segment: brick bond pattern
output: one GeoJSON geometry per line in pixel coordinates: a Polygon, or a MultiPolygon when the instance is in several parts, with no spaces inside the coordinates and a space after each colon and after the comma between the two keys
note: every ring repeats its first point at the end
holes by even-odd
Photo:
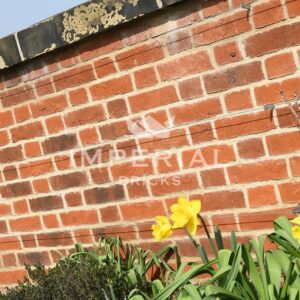
{"type": "MultiPolygon", "coordinates": [[[[166,213],[167,208],[180,194],[202,199],[204,216],[209,224],[220,224],[224,231],[236,230],[241,239],[267,232],[272,227],[271,220],[281,214],[291,216],[291,210],[300,199],[300,133],[296,121],[285,103],[276,106],[273,112],[261,110],[250,111],[265,104],[280,103],[281,89],[290,100],[296,91],[300,96],[300,0],[266,0],[253,2],[249,17],[246,10],[239,7],[241,0],[215,1],[203,1],[201,9],[199,1],[189,1],[97,36],[60,51],[48,54],[2,73],[0,84],[1,111],[0,116],[0,217],[0,285],[11,285],[24,275],[22,264],[40,261],[49,266],[59,259],[56,249],[67,254],[76,242],[92,243],[101,235],[116,235],[143,246],[156,248],[162,245],[154,242],[149,231],[154,215],[166,213]],[[174,117],[174,126],[168,139],[145,138],[133,136],[127,129],[126,120],[139,121],[148,115],[163,123],[174,117]],[[94,154],[95,148],[107,151],[111,149],[126,149],[127,157],[111,165],[107,154],[100,164],[81,166],[76,155],[80,149],[93,149],[89,152],[94,154]],[[139,150],[139,160],[145,163],[142,169],[131,165],[131,149],[139,150]],[[189,163],[195,152],[200,149],[208,165],[189,163]],[[171,167],[156,158],[165,150],[172,150],[171,167]],[[171,179],[179,175],[180,185],[168,187],[160,178],[171,179]],[[121,181],[122,176],[135,176],[141,185],[121,181]],[[216,149],[219,154],[218,164],[213,164],[213,154],[216,149]]],[[[172,238],[185,256],[197,256],[179,230],[172,238]]]]}

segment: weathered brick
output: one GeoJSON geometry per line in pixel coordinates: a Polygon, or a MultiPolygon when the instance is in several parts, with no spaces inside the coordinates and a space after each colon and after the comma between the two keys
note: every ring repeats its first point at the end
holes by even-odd
{"type": "Polygon", "coordinates": [[[29,200],[30,207],[33,212],[47,211],[59,209],[63,208],[63,204],[62,199],[60,196],[44,196],[46,197],[41,197],[29,200]]]}
{"type": "Polygon", "coordinates": [[[51,177],[50,178],[49,180],[53,190],[61,190],[68,189],[74,187],[83,186],[87,184],[87,178],[85,174],[86,173],[77,172],[63,175],[59,175],[51,177]]]}
{"type": "Polygon", "coordinates": [[[178,83],[179,91],[180,91],[180,95],[182,99],[187,100],[197,98],[203,95],[203,92],[201,82],[199,77],[195,77],[193,78],[187,79],[178,83]]]}
{"type": "Polygon", "coordinates": [[[119,99],[113,100],[107,103],[107,107],[109,114],[110,118],[119,118],[128,114],[128,112],[125,100],[121,98],[119,99]]]}
{"type": "Polygon", "coordinates": [[[20,166],[19,168],[21,177],[24,178],[35,176],[39,176],[47,173],[50,172],[54,171],[53,165],[51,159],[43,159],[41,160],[35,161],[33,162],[20,164],[20,166]]]}
{"type": "Polygon", "coordinates": [[[96,210],[81,210],[79,211],[75,211],[63,213],[60,214],[60,217],[64,226],[74,226],[85,225],[98,224],[99,222],[96,210]]]}
{"type": "Polygon", "coordinates": [[[214,53],[216,61],[218,65],[223,65],[242,60],[242,55],[239,48],[238,44],[235,42],[228,42],[230,43],[219,45],[221,46],[216,46],[214,49],[214,53]]]}
{"type": "Polygon", "coordinates": [[[52,137],[44,141],[42,144],[43,149],[45,154],[49,154],[62,151],[74,149],[77,145],[77,139],[75,134],[67,134],[65,135],[64,135],[52,137]]]}
{"type": "Polygon", "coordinates": [[[153,67],[147,67],[147,68],[139,70],[138,70],[134,73],[135,83],[138,89],[140,89],[151,86],[155,85],[158,81],[155,71],[153,67]]]}
{"type": "Polygon", "coordinates": [[[207,170],[204,170],[200,172],[200,174],[204,188],[205,187],[221,186],[226,185],[226,183],[224,171],[223,169],[211,169],[207,170]]]}
{"type": "Polygon", "coordinates": [[[51,264],[48,252],[31,252],[27,253],[21,253],[17,254],[19,261],[20,264],[22,265],[26,264],[27,265],[33,265],[42,264],[46,266],[48,266],[51,264]]]}
{"type": "Polygon", "coordinates": [[[214,73],[210,74],[204,76],[204,83],[207,93],[214,93],[224,91],[232,88],[250,84],[259,81],[263,79],[264,77],[262,70],[261,62],[255,61],[257,62],[252,62],[234,67],[214,73]]]}
{"type": "Polygon", "coordinates": [[[64,246],[73,245],[74,243],[73,239],[70,233],[68,232],[52,232],[50,233],[46,233],[38,234],[37,237],[38,242],[40,247],[51,247],[64,246]]]}
{"type": "Polygon", "coordinates": [[[242,158],[248,159],[251,158],[257,158],[265,155],[265,153],[262,141],[260,138],[249,138],[251,139],[242,140],[239,142],[237,144],[239,155],[242,158]]]}
{"type": "Polygon", "coordinates": [[[14,113],[15,117],[17,123],[21,123],[31,118],[31,114],[29,110],[29,106],[27,105],[23,105],[25,106],[18,107],[14,109],[14,113]]]}
{"type": "Polygon", "coordinates": [[[14,125],[13,115],[11,111],[6,111],[4,112],[0,112],[0,128],[4,128],[12,125],[13,123],[14,125]]]}
{"type": "Polygon", "coordinates": [[[292,182],[281,184],[279,186],[279,190],[281,198],[282,201],[286,203],[295,203],[299,202],[300,192],[300,182],[298,181],[294,181],[296,182],[292,182]]]}
{"type": "Polygon", "coordinates": [[[14,142],[16,142],[24,140],[32,139],[36,137],[39,137],[44,135],[44,130],[41,122],[37,121],[39,122],[36,122],[24,125],[11,129],[11,134],[13,143],[14,142]]]}
{"type": "Polygon", "coordinates": [[[157,67],[160,77],[162,81],[170,80],[183,77],[192,74],[199,73],[206,70],[211,69],[212,67],[208,53],[204,51],[201,51],[196,53],[190,54],[167,62],[162,64],[157,67]]]}
{"type": "Polygon", "coordinates": [[[91,204],[104,204],[109,202],[113,202],[123,200],[125,196],[124,191],[124,189],[122,185],[115,185],[107,187],[90,189],[85,191],[84,190],[84,194],[85,200],[88,205],[91,204]]]}
{"type": "Polygon", "coordinates": [[[12,232],[31,232],[35,231],[40,230],[42,229],[40,217],[38,216],[34,216],[32,217],[28,217],[20,218],[12,220],[9,220],[9,224],[12,232]]]}
{"type": "Polygon", "coordinates": [[[228,111],[233,111],[247,109],[248,109],[254,106],[253,105],[251,99],[250,91],[247,88],[246,90],[242,90],[234,92],[229,93],[225,95],[225,101],[228,111]]]}
{"type": "Polygon", "coordinates": [[[94,61],[94,66],[98,78],[102,78],[106,76],[110,75],[117,72],[117,70],[115,66],[115,64],[111,58],[105,58],[98,60],[95,63],[94,61]]]}
{"type": "Polygon", "coordinates": [[[32,194],[32,189],[30,183],[30,182],[25,181],[27,182],[17,182],[19,183],[8,184],[5,186],[0,187],[0,194],[1,194],[3,198],[10,198],[24,196],[32,194]]]}
{"type": "Polygon", "coordinates": [[[248,199],[250,207],[257,207],[269,205],[273,205],[277,203],[274,187],[271,185],[267,185],[265,186],[261,186],[250,188],[247,191],[248,195],[248,199]]]}
{"type": "Polygon", "coordinates": [[[284,133],[280,134],[276,134],[266,137],[266,141],[268,148],[269,151],[271,155],[277,155],[289,153],[300,150],[300,131],[295,131],[297,132],[284,133]]]}
{"type": "Polygon", "coordinates": [[[288,12],[289,17],[292,18],[297,16],[300,15],[300,1],[298,0],[285,0],[288,12]]]}
{"type": "Polygon", "coordinates": [[[3,107],[9,107],[23,103],[27,101],[35,98],[33,90],[29,85],[24,85],[24,86],[11,89],[9,91],[0,93],[0,99],[2,103],[3,107]]]}
{"type": "Polygon", "coordinates": [[[103,208],[100,209],[101,219],[102,222],[112,222],[119,221],[120,219],[119,213],[117,208],[115,207],[117,206],[111,206],[103,208]]]}
{"type": "Polygon", "coordinates": [[[59,91],[74,87],[93,81],[95,78],[91,65],[82,65],[84,66],[73,68],[74,69],[59,74],[54,76],[53,79],[56,90],[59,91]]]}

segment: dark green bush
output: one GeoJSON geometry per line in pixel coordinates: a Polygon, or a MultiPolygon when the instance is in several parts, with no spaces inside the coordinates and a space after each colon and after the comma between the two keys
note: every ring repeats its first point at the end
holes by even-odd
{"type": "Polygon", "coordinates": [[[117,272],[115,261],[99,262],[95,257],[89,256],[82,256],[76,260],[70,258],[66,258],[62,260],[54,267],[46,271],[44,266],[41,265],[33,267],[26,266],[31,282],[27,279],[16,287],[8,290],[5,295],[0,296],[0,299],[7,300],[71,300],[116,299],[126,299],[130,292],[134,288],[127,279],[126,272],[117,272]]]}

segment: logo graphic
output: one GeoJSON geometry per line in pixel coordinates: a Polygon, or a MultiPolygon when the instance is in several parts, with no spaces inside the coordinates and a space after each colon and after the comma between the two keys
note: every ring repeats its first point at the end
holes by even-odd
{"type": "Polygon", "coordinates": [[[162,138],[160,139],[169,138],[170,136],[170,130],[174,125],[174,118],[172,117],[170,121],[168,121],[163,124],[159,122],[154,118],[150,116],[146,116],[144,121],[142,120],[141,120],[134,122],[130,120],[127,120],[127,125],[130,132],[136,136],[151,137],[162,138]]]}

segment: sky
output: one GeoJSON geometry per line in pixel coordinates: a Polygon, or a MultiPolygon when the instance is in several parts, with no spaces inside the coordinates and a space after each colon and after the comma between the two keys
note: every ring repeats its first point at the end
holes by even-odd
{"type": "Polygon", "coordinates": [[[0,38],[20,30],[28,27],[34,24],[58,13],[66,10],[86,1],[87,0],[0,0],[1,4],[0,31],[0,38]]]}

